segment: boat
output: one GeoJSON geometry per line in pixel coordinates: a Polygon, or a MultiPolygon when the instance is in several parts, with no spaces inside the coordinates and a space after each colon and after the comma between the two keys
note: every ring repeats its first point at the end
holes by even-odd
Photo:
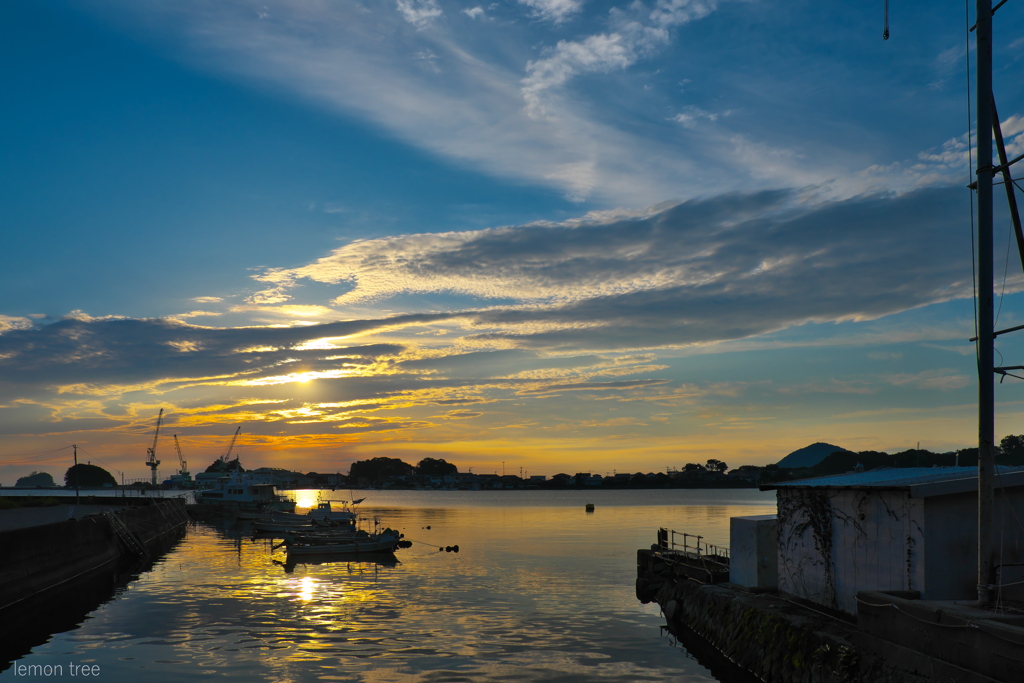
{"type": "Polygon", "coordinates": [[[315,519],[324,520],[334,522],[341,522],[354,523],[357,518],[357,514],[348,507],[347,501],[340,501],[344,507],[338,509],[332,508],[331,501],[320,501],[317,506],[309,511],[307,515],[315,519]]]}
{"type": "Polygon", "coordinates": [[[354,555],[380,553],[393,553],[403,542],[399,533],[390,529],[386,529],[379,534],[355,535],[349,538],[344,538],[337,536],[329,541],[301,542],[294,540],[286,540],[286,549],[289,558],[311,556],[326,557],[338,555],[354,555]]]}
{"type": "Polygon", "coordinates": [[[236,474],[217,479],[212,487],[197,491],[195,497],[197,503],[215,506],[227,512],[232,512],[241,517],[259,517],[271,512],[294,512],[295,502],[287,499],[277,493],[275,486],[264,478],[252,476],[248,474],[236,474]]]}
{"type": "Polygon", "coordinates": [[[301,521],[276,521],[271,518],[262,518],[253,520],[252,525],[255,531],[264,533],[271,532],[282,532],[310,530],[311,531],[317,528],[316,520],[309,519],[301,521]]]}

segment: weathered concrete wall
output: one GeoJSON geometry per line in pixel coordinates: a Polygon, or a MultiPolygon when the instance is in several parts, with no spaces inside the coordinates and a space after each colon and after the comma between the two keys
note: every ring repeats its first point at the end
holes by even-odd
{"type": "Polygon", "coordinates": [[[993,613],[954,605],[910,599],[878,592],[864,592],[859,595],[858,626],[864,631],[886,641],[904,646],[1000,681],[1021,681],[1024,669],[1024,616],[992,618],[993,613]]]}
{"type": "Polygon", "coordinates": [[[862,590],[921,590],[924,586],[924,500],[910,498],[905,490],[834,490],[819,488],[778,490],[779,589],[793,595],[853,615],[857,612],[856,593],[862,590]]]}
{"type": "MultiPolygon", "coordinates": [[[[99,514],[80,519],[0,532],[0,545],[4,560],[0,564],[0,610],[28,601],[34,596],[97,572],[114,571],[120,561],[131,556],[118,539],[107,518],[99,514]]],[[[154,553],[183,533],[185,516],[183,503],[179,501],[164,501],[158,504],[126,508],[116,513],[130,530],[154,553]]]]}
{"type": "MultiPolygon", "coordinates": [[[[975,492],[931,497],[925,502],[925,555],[928,580],[922,591],[922,598],[932,600],[968,600],[977,598],[977,496],[975,492]]],[[[1024,491],[1017,488],[996,492],[994,499],[992,545],[995,555],[994,565],[1008,565],[999,574],[1002,583],[1011,583],[1024,580],[1024,568],[1017,566],[1024,561],[1024,491]]],[[[1002,597],[1008,599],[1024,599],[1024,585],[1005,587],[1002,597]]]]}

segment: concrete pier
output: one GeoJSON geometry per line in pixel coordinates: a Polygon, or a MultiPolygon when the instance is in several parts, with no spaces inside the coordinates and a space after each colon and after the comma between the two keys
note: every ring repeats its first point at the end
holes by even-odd
{"type": "MultiPolygon", "coordinates": [[[[896,638],[877,623],[885,611],[910,613],[910,596],[866,594],[871,606],[870,624],[860,628],[851,616],[808,605],[776,591],[745,590],[730,583],[706,584],[680,571],[674,564],[664,562],[656,549],[640,549],[637,556],[637,596],[643,603],[656,602],[661,606],[669,629],[684,642],[695,636],[738,669],[766,683],[923,683],[927,681],[950,681],[958,683],[985,683],[1019,681],[1014,672],[1024,671],[1024,648],[1006,640],[1017,637],[1005,623],[998,624],[1000,641],[994,644],[996,657],[979,656],[994,663],[990,668],[972,666],[942,655],[962,649],[961,638],[970,637],[977,647],[977,629],[934,628],[928,633],[929,649],[915,649],[914,643],[896,638]],[[1021,663],[1014,668],[1007,663],[1014,658],[1021,663]]],[[[909,623],[900,623],[889,629],[910,632],[914,627],[909,623]]],[[[946,614],[943,626],[958,623],[946,614]]],[[[912,615],[923,618],[923,603],[912,615]]]]}

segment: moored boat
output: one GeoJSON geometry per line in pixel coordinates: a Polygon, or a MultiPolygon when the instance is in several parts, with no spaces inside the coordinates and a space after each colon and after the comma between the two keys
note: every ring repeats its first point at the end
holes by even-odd
{"type": "Polygon", "coordinates": [[[355,555],[367,553],[393,553],[396,548],[401,547],[402,540],[399,533],[387,528],[383,533],[363,536],[355,535],[347,539],[337,536],[329,541],[301,542],[294,540],[286,540],[286,547],[289,558],[296,556],[310,556],[355,555]]]}
{"type": "Polygon", "coordinates": [[[197,503],[217,506],[227,512],[232,512],[241,517],[248,516],[261,516],[274,511],[292,513],[295,507],[295,502],[287,499],[277,493],[275,486],[264,479],[245,474],[220,478],[212,488],[197,491],[195,495],[197,503]]]}
{"type": "Polygon", "coordinates": [[[339,508],[333,508],[331,501],[321,501],[306,514],[310,517],[316,519],[334,522],[343,522],[354,523],[357,518],[357,514],[349,508],[347,501],[341,501],[343,507],[339,508]]]}

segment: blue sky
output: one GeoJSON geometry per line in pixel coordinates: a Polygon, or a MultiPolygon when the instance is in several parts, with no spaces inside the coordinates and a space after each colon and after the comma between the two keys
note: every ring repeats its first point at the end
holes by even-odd
{"type": "MultiPolygon", "coordinates": [[[[975,440],[971,258],[964,7],[951,3],[896,2],[890,10],[890,41],[882,41],[882,3],[528,0],[483,3],[425,0],[302,2],[82,0],[0,8],[1,87],[0,190],[5,246],[0,279],[0,483],[43,466],[61,472],[66,453],[31,455],[76,444],[130,477],[145,475],[140,464],[159,408],[196,463],[217,457],[240,422],[247,464],[344,471],[352,458],[441,456],[481,472],[504,460],[538,473],[659,469],[714,457],[732,464],[765,464],[818,439],[855,449],[957,448],[975,440]]],[[[1023,151],[1020,9],[1009,3],[996,14],[996,95],[1011,154],[1023,151]]],[[[1020,263],[1005,251],[1008,223],[1001,212],[996,236],[1002,325],[1020,324],[1020,263]]],[[[998,435],[1023,432],[1020,390],[1000,385],[998,435]]],[[[999,345],[1008,365],[1021,363],[1021,345],[1008,337],[999,345]]]]}

